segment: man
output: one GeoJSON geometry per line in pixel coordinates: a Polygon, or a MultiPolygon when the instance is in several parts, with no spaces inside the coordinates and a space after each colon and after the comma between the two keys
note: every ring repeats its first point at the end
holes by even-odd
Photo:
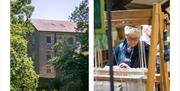
{"type": "MultiPolygon", "coordinates": [[[[140,57],[143,55],[140,56],[139,53],[139,48],[141,47],[138,47],[140,42],[141,32],[142,32],[140,27],[125,26],[124,30],[125,32],[125,40],[114,48],[112,56],[113,65],[117,65],[113,67],[124,68],[136,68],[141,67],[140,57]]],[[[146,56],[145,54],[146,63],[149,63],[146,61],[148,61],[149,45],[147,43],[143,42],[144,44],[144,49],[146,56]]],[[[107,65],[106,64],[105,69],[108,68],[109,68],[110,60],[107,65]]]]}

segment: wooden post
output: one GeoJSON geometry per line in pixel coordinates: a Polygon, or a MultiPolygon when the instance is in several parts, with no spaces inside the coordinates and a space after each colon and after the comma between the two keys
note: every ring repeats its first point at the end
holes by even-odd
{"type": "Polygon", "coordinates": [[[151,44],[149,54],[148,69],[148,76],[147,80],[146,91],[153,91],[154,87],[154,79],[155,73],[156,63],[156,59],[157,55],[156,57],[157,49],[158,40],[159,30],[159,13],[158,6],[161,4],[154,4],[153,6],[152,21],[152,30],[151,37],[152,35],[151,40],[151,44]]]}
{"type": "Polygon", "coordinates": [[[168,75],[167,68],[167,64],[164,59],[164,33],[163,35],[164,31],[164,26],[165,28],[164,23],[164,15],[162,11],[161,10],[161,6],[159,6],[159,8],[160,16],[159,14],[160,20],[160,41],[159,39],[160,43],[160,62],[161,60],[160,65],[161,70],[160,68],[160,70],[161,74],[160,72],[161,79],[163,83],[162,82],[163,90],[160,91],[169,91],[170,90],[169,86],[168,75]]]}
{"type": "Polygon", "coordinates": [[[169,84],[167,68],[167,64],[164,60],[164,41],[163,39],[164,35],[163,37],[164,29],[164,15],[162,11],[161,10],[161,5],[159,4],[154,4],[153,7],[152,24],[152,34],[151,34],[152,36],[150,50],[149,57],[148,74],[148,78],[147,82],[146,91],[153,91],[154,85],[154,77],[156,65],[156,61],[157,45],[159,39],[160,45],[160,77],[161,75],[160,82],[160,90],[163,91],[167,91],[171,90],[169,88],[169,84]]]}
{"type": "Polygon", "coordinates": [[[164,22],[163,17],[161,10],[159,8],[160,12],[159,10],[160,14],[159,16],[160,18],[160,31],[159,35],[160,47],[159,45],[160,51],[160,91],[165,91],[164,82],[164,75],[163,77],[164,70],[164,66],[163,65],[164,63],[163,64],[164,59],[164,54],[163,56],[164,52],[163,49],[164,51],[164,44],[163,35],[164,37],[163,33],[164,29],[164,24],[163,26],[164,22]]]}
{"type": "Polygon", "coordinates": [[[159,18],[160,22],[160,29],[159,38],[160,46],[159,44],[160,52],[160,91],[165,91],[164,82],[164,75],[163,77],[164,69],[163,63],[164,59],[164,55],[163,55],[164,53],[163,49],[164,51],[164,42],[163,38],[164,34],[163,36],[164,28],[164,20],[163,15],[161,10],[161,6],[159,6],[159,10],[160,14],[159,13],[160,20],[159,18]]]}

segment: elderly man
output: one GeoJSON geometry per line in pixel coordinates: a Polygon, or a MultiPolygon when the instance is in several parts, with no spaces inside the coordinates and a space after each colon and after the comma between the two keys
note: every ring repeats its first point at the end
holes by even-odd
{"type": "MultiPolygon", "coordinates": [[[[141,47],[138,47],[139,45],[141,34],[141,28],[139,27],[125,26],[124,30],[125,32],[125,40],[114,48],[112,56],[113,65],[116,65],[113,67],[124,68],[137,68],[141,66],[140,64],[140,60],[139,49],[141,47]]],[[[149,45],[147,43],[143,42],[144,44],[145,55],[146,61],[147,61],[148,61],[149,45]]],[[[110,60],[105,67],[105,68],[109,68],[110,60]]],[[[147,62],[145,62],[147,63],[149,62],[147,62]]]]}

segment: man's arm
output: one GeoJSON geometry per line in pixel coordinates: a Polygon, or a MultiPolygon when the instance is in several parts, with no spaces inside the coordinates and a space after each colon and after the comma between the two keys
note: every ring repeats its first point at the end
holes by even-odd
{"type": "Polygon", "coordinates": [[[114,65],[118,64],[116,62],[118,59],[119,47],[119,45],[115,47],[112,54],[111,58],[111,60],[108,61],[107,65],[106,63],[106,66],[110,66],[110,63],[112,59],[112,62],[113,60],[113,65],[114,65]]]}

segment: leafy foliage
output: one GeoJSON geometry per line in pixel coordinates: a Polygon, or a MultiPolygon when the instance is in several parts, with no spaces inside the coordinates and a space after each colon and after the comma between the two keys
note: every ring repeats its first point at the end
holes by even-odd
{"type": "Polygon", "coordinates": [[[34,8],[31,4],[31,0],[12,0],[10,1],[11,5],[10,3],[11,7],[11,10],[10,8],[11,12],[11,23],[22,23],[26,21],[31,17],[32,13],[34,10],[34,8]]]}
{"type": "Polygon", "coordinates": [[[69,16],[69,19],[75,23],[77,24],[76,30],[79,31],[87,31],[88,29],[88,0],[83,0],[79,5],[78,7],[75,7],[75,9],[71,14],[71,16],[69,16]]]}
{"type": "Polygon", "coordinates": [[[27,28],[23,27],[22,23],[17,25],[11,24],[11,90],[15,90],[14,91],[22,89],[27,90],[31,89],[32,90],[37,88],[38,78],[38,77],[34,70],[33,63],[30,57],[27,56],[27,44],[28,42],[25,38],[25,31],[27,31],[27,28]]]}
{"type": "MultiPolygon", "coordinates": [[[[57,84],[61,86],[61,89],[66,89],[68,91],[87,91],[88,87],[88,57],[83,55],[80,55],[75,53],[73,48],[67,45],[66,41],[62,40],[60,40],[54,45],[54,49],[56,50],[60,50],[58,52],[59,55],[57,56],[52,59],[52,63],[54,64],[56,69],[60,71],[63,76],[59,78],[62,78],[57,80],[59,81],[54,81],[57,83],[54,85],[57,85],[57,84]]],[[[59,86],[55,86],[57,87],[59,86]]]]}
{"type": "Polygon", "coordinates": [[[32,33],[33,29],[31,24],[29,20],[27,19],[31,16],[33,9],[34,11],[34,7],[30,5],[31,1],[32,0],[11,0],[11,38],[10,37],[11,43],[11,52],[10,50],[11,58],[11,72],[11,91],[35,91],[38,85],[38,76],[34,70],[33,63],[30,57],[28,57],[27,52],[27,44],[28,46],[27,36],[28,36],[32,33]]]}
{"type": "Polygon", "coordinates": [[[89,17],[88,19],[89,12],[88,14],[89,9],[88,4],[88,0],[83,0],[79,5],[78,7],[75,7],[75,9],[71,14],[69,17],[70,21],[74,21],[72,22],[76,23],[76,28],[75,28],[77,32],[81,32],[78,34],[77,34],[76,38],[78,39],[76,40],[80,42],[82,46],[82,50],[84,51],[88,51],[88,29],[89,19],[88,21],[89,17]]]}

